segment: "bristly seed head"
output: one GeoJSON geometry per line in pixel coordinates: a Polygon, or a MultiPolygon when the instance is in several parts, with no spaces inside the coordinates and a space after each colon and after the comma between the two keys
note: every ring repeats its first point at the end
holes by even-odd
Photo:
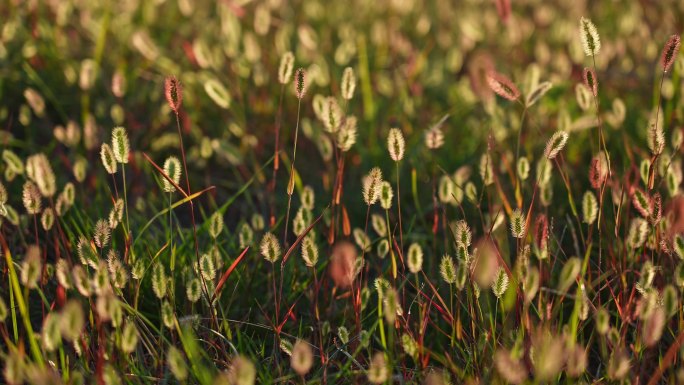
{"type": "Polygon", "coordinates": [[[588,19],[581,17],[580,22],[580,36],[583,48],[586,56],[594,56],[598,54],[601,48],[601,44],[598,32],[594,24],[588,19]]]}
{"type": "Polygon", "coordinates": [[[129,138],[125,128],[120,126],[114,128],[112,134],[112,147],[115,158],[118,163],[124,164],[128,163],[129,155],[130,151],[129,138]]]}
{"type": "Polygon", "coordinates": [[[307,80],[306,71],[302,68],[298,68],[295,73],[294,79],[295,91],[296,97],[301,100],[306,95],[307,87],[307,80]]]}
{"type": "Polygon", "coordinates": [[[416,243],[412,243],[409,247],[407,255],[407,265],[410,272],[416,274],[422,270],[423,260],[423,251],[420,245],[416,243]]]}
{"type": "Polygon", "coordinates": [[[681,43],[681,39],[679,35],[671,35],[663,49],[661,56],[661,65],[664,72],[668,72],[677,57],[678,53],[681,43]]]}
{"type": "Polygon", "coordinates": [[[566,131],[558,131],[548,140],[544,153],[546,158],[550,160],[555,158],[562,149],[563,149],[567,142],[569,135],[566,131]]]}
{"type": "Polygon", "coordinates": [[[594,70],[590,68],[585,67],[583,71],[583,78],[585,86],[590,89],[594,97],[597,97],[598,93],[598,82],[594,70]]]}
{"type": "Polygon", "coordinates": [[[363,179],[363,195],[364,201],[368,206],[375,204],[381,196],[382,173],[379,167],[374,167],[363,179]]]}
{"type": "Polygon", "coordinates": [[[488,84],[492,91],[493,91],[500,96],[508,100],[513,101],[517,100],[520,96],[520,91],[516,86],[510,79],[503,75],[494,71],[489,71],[486,76],[488,84]]]}
{"type": "Polygon", "coordinates": [[[390,156],[393,161],[398,162],[403,159],[404,154],[405,150],[405,140],[403,135],[400,129],[396,128],[391,128],[389,132],[388,139],[388,148],[390,156]]]}
{"type": "Polygon", "coordinates": [[[515,238],[522,238],[525,232],[525,219],[523,214],[520,209],[515,209],[512,213],[510,217],[510,225],[512,236],[515,238]]]}
{"type": "MultiPolygon", "coordinates": [[[[165,161],[163,167],[163,171],[177,186],[179,182],[182,172],[180,160],[174,156],[169,156],[165,161]]],[[[163,190],[170,193],[175,191],[176,187],[170,182],[166,178],[162,178],[163,190]]]]}
{"type": "Polygon", "coordinates": [[[100,151],[101,159],[107,173],[111,174],[115,174],[117,171],[117,162],[113,151],[109,144],[103,143],[100,151]]]}
{"type": "Polygon", "coordinates": [[[294,66],[294,62],[295,60],[294,55],[290,50],[281,57],[278,74],[278,79],[281,84],[285,84],[289,83],[292,73],[294,66]]]}
{"type": "Polygon", "coordinates": [[[178,114],[182,101],[182,86],[178,79],[174,76],[168,76],[165,80],[165,84],[164,86],[166,99],[169,106],[174,113],[178,114]]]}
{"type": "Polygon", "coordinates": [[[596,197],[592,191],[586,191],[583,197],[582,204],[583,221],[590,225],[597,219],[598,206],[596,197]]]}
{"type": "Polygon", "coordinates": [[[266,232],[263,237],[260,246],[260,251],[263,257],[269,262],[274,263],[280,258],[281,252],[281,248],[279,243],[276,237],[270,232],[266,232]]]}
{"type": "Polygon", "coordinates": [[[343,73],[341,84],[341,91],[342,97],[346,100],[352,100],[356,85],[356,78],[353,69],[350,67],[346,67],[343,73]]]}

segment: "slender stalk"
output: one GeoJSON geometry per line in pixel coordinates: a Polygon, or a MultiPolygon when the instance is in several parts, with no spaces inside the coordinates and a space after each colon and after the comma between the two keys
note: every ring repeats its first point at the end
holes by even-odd
{"type": "Polygon", "coordinates": [[[297,119],[294,140],[293,159],[292,161],[287,193],[288,193],[288,204],[285,225],[285,229],[283,239],[283,243],[287,249],[287,239],[289,220],[291,207],[291,203],[294,187],[295,166],[297,149],[298,135],[301,105],[301,99],[298,99],[297,119]]]}

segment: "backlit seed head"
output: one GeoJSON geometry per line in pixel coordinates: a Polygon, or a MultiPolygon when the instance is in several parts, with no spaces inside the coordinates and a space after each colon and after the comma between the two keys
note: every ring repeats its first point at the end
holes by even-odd
{"type": "Polygon", "coordinates": [[[371,247],[371,241],[367,234],[365,233],[363,229],[359,228],[355,228],[353,231],[353,235],[355,240],[355,242],[359,248],[365,252],[369,251],[371,247]]]}
{"type": "MultiPolygon", "coordinates": [[[[6,171],[12,171],[13,175],[22,175],[25,171],[25,167],[21,159],[11,150],[5,149],[2,153],[2,158],[6,165],[6,171]]],[[[6,178],[9,180],[10,178],[6,178]]]]}
{"type": "Polygon", "coordinates": [[[379,258],[384,259],[387,255],[389,253],[390,249],[389,241],[386,239],[381,239],[377,246],[376,253],[377,253],[379,258]]]}
{"type": "Polygon", "coordinates": [[[393,199],[393,190],[391,185],[388,181],[383,181],[380,186],[380,204],[383,209],[388,210],[391,208],[393,199]]]}
{"type": "Polygon", "coordinates": [[[260,251],[262,256],[269,262],[274,263],[280,258],[281,254],[281,247],[276,237],[270,232],[266,232],[263,237],[260,244],[260,251]]]}
{"type": "Polygon", "coordinates": [[[116,173],[117,169],[117,162],[113,151],[111,147],[107,143],[103,143],[101,149],[100,153],[101,159],[107,173],[112,174],[116,173]]]}
{"type": "Polygon", "coordinates": [[[353,97],[356,85],[356,78],[353,69],[350,67],[346,67],[343,73],[341,84],[341,91],[342,97],[346,100],[351,100],[353,97]]]}
{"type": "Polygon", "coordinates": [[[313,210],[315,201],[315,195],[314,191],[312,187],[307,185],[302,189],[300,199],[301,206],[308,210],[313,210]]]}
{"type": "Polygon", "coordinates": [[[162,321],[165,327],[172,329],[175,327],[175,315],[173,306],[166,300],[162,301],[161,311],[162,321]]]}
{"type": "Polygon", "coordinates": [[[310,370],[313,365],[313,352],[311,346],[303,340],[297,340],[293,347],[291,357],[291,367],[298,375],[303,376],[307,374],[310,370]]]}
{"type": "Polygon", "coordinates": [[[41,209],[41,195],[39,190],[36,184],[28,180],[23,186],[22,194],[22,198],[23,204],[28,214],[32,215],[36,215],[40,213],[41,209]]]}
{"type": "Polygon", "coordinates": [[[647,347],[652,347],[661,339],[667,318],[664,309],[660,307],[654,309],[648,318],[642,324],[642,340],[647,347]]]}
{"type": "Polygon", "coordinates": [[[459,246],[464,246],[465,248],[469,247],[471,243],[472,235],[470,228],[465,220],[460,220],[455,223],[454,229],[454,233],[456,240],[456,244],[459,246]]]}
{"type": "Polygon", "coordinates": [[[363,195],[364,201],[368,206],[372,205],[376,203],[380,197],[381,193],[382,175],[380,168],[376,167],[371,169],[368,175],[363,178],[363,195]]]}
{"type": "Polygon", "coordinates": [[[567,260],[562,269],[558,279],[558,291],[564,292],[569,289],[576,280],[577,277],[580,272],[582,263],[580,259],[576,257],[572,257],[567,260]]]}
{"type": "Polygon", "coordinates": [[[380,237],[385,237],[387,234],[387,227],[386,222],[384,217],[378,214],[372,214],[371,217],[371,223],[374,230],[380,237]]]}
{"type": "Polygon", "coordinates": [[[385,290],[383,297],[383,310],[386,322],[390,325],[393,325],[395,321],[397,316],[401,316],[403,312],[400,302],[399,296],[397,292],[394,288],[390,287],[385,290]]]}
{"type": "Polygon", "coordinates": [[[197,302],[201,295],[201,281],[197,278],[191,278],[187,284],[186,291],[186,295],[189,301],[193,303],[197,302]]]}
{"type": "Polygon", "coordinates": [[[403,135],[400,129],[396,128],[392,128],[389,132],[387,143],[390,156],[393,161],[398,162],[403,159],[405,151],[405,140],[403,135]]]}
{"type": "Polygon", "coordinates": [[[278,73],[278,80],[280,84],[285,84],[289,83],[292,76],[294,65],[295,58],[293,52],[287,51],[281,58],[278,73]]]}
{"type": "Polygon", "coordinates": [[[533,105],[547,93],[553,86],[552,82],[546,81],[538,84],[527,96],[525,102],[526,107],[529,107],[533,105]]]}
{"type": "Polygon", "coordinates": [[[668,72],[677,57],[678,53],[681,43],[681,39],[679,35],[671,35],[663,49],[661,56],[661,65],[664,72],[668,72]]]}
{"type": "Polygon", "coordinates": [[[672,285],[667,285],[663,290],[660,296],[661,301],[665,314],[668,318],[673,316],[677,313],[679,306],[679,300],[676,288],[672,285]]]}
{"type": "MultiPolygon", "coordinates": [[[[177,186],[179,182],[182,172],[180,160],[174,156],[169,156],[165,161],[163,167],[163,171],[177,186]]],[[[174,192],[177,188],[165,178],[162,178],[163,188],[164,192],[174,192]]]]}
{"type": "Polygon", "coordinates": [[[503,75],[494,71],[489,71],[486,76],[487,83],[491,90],[500,96],[508,100],[513,101],[517,100],[520,96],[520,91],[510,79],[503,75]]]}
{"type": "Polygon", "coordinates": [[[254,232],[248,223],[243,223],[240,228],[239,235],[239,245],[241,249],[243,249],[252,244],[254,236],[254,232]]]}
{"type": "Polygon", "coordinates": [[[122,289],[126,284],[128,280],[128,273],[126,269],[119,258],[115,250],[110,250],[108,253],[108,261],[107,261],[111,284],[118,289],[122,289]]]}
{"type": "Polygon", "coordinates": [[[526,228],[525,217],[520,209],[515,209],[511,215],[510,220],[510,225],[512,236],[515,238],[521,238],[524,236],[526,228]]]}
{"type": "Polygon", "coordinates": [[[310,267],[315,267],[317,263],[319,255],[319,252],[314,237],[310,234],[303,238],[302,245],[302,257],[306,265],[310,267]]]}
{"type": "Polygon", "coordinates": [[[91,283],[87,273],[82,266],[74,266],[72,270],[72,276],[74,285],[77,289],[79,293],[85,297],[89,297],[92,292],[91,283]]]}
{"type": "Polygon", "coordinates": [[[164,89],[165,93],[165,97],[169,106],[174,113],[178,114],[182,101],[182,85],[175,76],[169,76],[165,78],[164,89]]]}
{"type": "Polygon", "coordinates": [[[326,129],[329,133],[336,133],[340,126],[342,122],[342,111],[334,97],[327,97],[323,105],[323,122],[326,129]]]}
{"type": "Polygon", "coordinates": [[[262,215],[258,213],[254,213],[251,218],[251,224],[254,229],[258,231],[259,231],[263,230],[265,225],[263,216],[262,215]]]}
{"type": "Polygon", "coordinates": [[[684,260],[684,236],[681,234],[676,234],[673,239],[673,249],[678,257],[682,260],[684,260]]]}
{"type": "Polygon", "coordinates": [[[152,273],[152,285],[153,291],[156,297],[160,299],[164,298],[166,296],[167,288],[167,279],[164,267],[164,265],[160,263],[155,263],[152,273]]]}
{"type": "Polygon", "coordinates": [[[440,274],[442,278],[446,283],[451,284],[455,283],[457,278],[456,275],[456,269],[452,258],[447,254],[442,257],[440,264],[440,274]]]}
{"type": "Polygon", "coordinates": [[[0,181],[0,205],[3,205],[7,203],[8,198],[8,194],[6,189],[4,185],[0,181]]]}
{"type": "Polygon", "coordinates": [[[519,178],[523,181],[524,181],[528,178],[529,174],[530,168],[529,160],[525,157],[521,157],[518,159],[517,166],[517,173],[519,178]]]}
{"type": "Polygon", "coordinates": [[[578,83],[575,87],[575,95],[578,106],[584,111],[586,111],[590,109],[592,105],[592,91],[583,83],[578,83]]]}
{"type": "Polygon", "coordinates": [[[444,142],[444,135],[439,125],[436,125],[427,130],[425,134],[425,141],[427,148],[432,150],[437,149],[443,146],[444,142]]]}
{"type": "Polygon", "coordinates": [[[72,287],[70,274],[71,272],[71,268],[68,263],[66,259],[60,257],[55,264],[55,274],[57,278],[58,282],[63,288],[68,289],[72,287]]]}
{"type": "Polygon", "coordinates": [[[111,286],[109,278],[109,272],[105,262],[103,261],[99,261],[98,268],[95,272],[92,279],[92,287],[94,291],[97,295],[103,295],[109,293],[111,290],[111,286]]]}
{"type": "Polygon", "coordinates": [[[546,158],[550,160],[555,158],[558,154],[564,147],[567,142],[569,136],[567,132],[563,131],[557,131],[549,140],[547,143],[544,154],[545,154],[546,158]]]}
{"type": "Polygon", "coordinates": [[[56,181],[54,172],[46,155],[42,153],[35,154],[28,157],[26,163],[26,171],[28,178],[35,182],[41,194],[45,197],[52,197],[56,191],[56,181]]]}
{"type": "Polygon", "coordinates": [[[494,365],[497,371],[506,382],[513,384],[522,384],[528,377],[528,372],[524,362],[520,359],[515,357],[512,352],[504,349],[498,349],[494,355],[494,365]]]}
{"type": "Polygon", "coordinates": [[[211,78],[204,83],[204,89],[206,93],[212,100],[216,105],[224,109],[228,109],[231,104],[231,96],[227,89],[217,79],[211,78]]]}
{"type": "Polygon", "coordinates": [[[492,160],[488,153],[484,153],[480,158],[479,169],[480,176],[482,179],[484,185],[486,186],[494,183],[494,174],[492,160]]]}
{"type": "Polygon", "coordinates": [[[243,356],[238,356],[233,359],[228,374],[229,384],[242,385],[252,385],[255,383],[256,373],[256,369],[253,363],[247,358],[243,356]]]}
{"type": "Polygon", "coordinates": [[[647,144],[653,155],[659,155],[663,152],[665,145],[665,139],[662,127],[663,126],[651,123],[649,127],[647,134],[647,144]]]}
{"type": "Polygon", "coordinates": [[[637,249],[642,246],[646,238],[648,231],[648,222],[641,218],[634,218],[630,223],[628,234],[627,242],[628,246],[632,249],[637,249]]]}
{"type": "Polygon", "coordinates": [[[87,173],[88,163],[86,159],[81,157],[78,157],[74,163],[72,171],[77,182],[81,183],[85,180],[87,173]]]}
{"type": "Polygon", "coordinates": [[[37,287],[39,280],[41,276],[42,268],[41,252],[39,247],[36,245],[30,245],[27,249],[24,259],[21,266],[21,281],[23,285],[30,289],[37,287]]]}
{"type": "Polygon", "coordinates": [[[115,202],[111,210],[108,218],[108,222],[110,229],[115,229],[122,220],[124,211],[124,205],[125,203],[123,199],[119,198],[115,202]]]}
{"type": "Polygon", "coordinates": [[[112,134],[112,148],[115,158],[118,163],[127,164],[128,162],[130,150],[129,138],[126,130],[124,127],[118,126],[113,129],[112,134]]]}
{"type": "Polygon", "coordinates": [[[127,322],[123,329],[121,337],[120,346],[122,352],[128,354],[133,353],[137,345],[139,338],[138,330],[133,322],[127,322]]]}
{"type": "Polygon", "coordinates": [[[598,83],[596,75],[593,69],[585,67],[583,71],[583,80],[585,85],[592,93],[594,97],[598,97],[598,83]]]}
{"type": "Polygon", "coordinates": [[[450,175],[443,175],[440,179],[438,187],[438,196],[441,203],[447,204],[447,203],[455,205],[457,204],[455,197],[455,192],[457,188],[455,183],[450,175]]]}
{"type": "Polygon", "coordinates": [[[597,219],[598,205],[597,200],[594,194],[590,191],[586,191],[583,197],[582,204],[583,221],[590,225],[597,219]]]}
{"type": "Polygon", "coordinates": [[[295,95],[299,100],[303,99],[306,94],[307,89],[308,85],[308,78],[306,72],[303,68],[298,68],[295,73],[294,77],[295,95]]]}
{"type": "Polygon", "coordinates": [[[213,281],[216,275],[216,271],[215,262],[213,256],[208,253],[204,253],[200,258],[199,266],[201,271],[199,272],[206,281],[213,281]]]}
{"type": "Polygon", "coordinates": [[[373,384],[380,384],[384,383],[388,380],[389,374],[389,369],[385,357],[384,353],[378,352],[373,355],[367,374],[368,381],[373,384]]]}
{"type": "Polygon", "coordinates": [[[645,192],[640,189],[635,189],[632,198],[632,202],[636,210],[645,218],[649,218],[651,214],[652,209],[651,198],[645,192]]]}
{"type": "Polygon", "coordinates": [[[420,245],[416,243],[412,243],[409,247],[407,255],[407,264],[409,271],[415,274],[422,270],[423,260],[423,251],[420,245]]]}
{"type": "Polygon", "coordinates": [[[43,212],[41,216],[41,224],[44,230],[47,231],[51,229],[54,223],[55,216],[52,208],[46,208],[43,212]]]}
{"type": "Polygon", "coordinates": [[[588,19],[581,17],[580,22],[580,35],[582,46],[586,56],[594,56],[598,54],[601,48],[601,44],[598,32],[594,24],[588,19]]]}
{"type": "Polygon", "coordinates": [[[592,159],[589,170],[589,179],[591,184],[594,189],[598,189],[606,181],[608,174],[608,164],[607,157],[603,151],[601,151],[592,159]]]}
{"type": "Polygon", "coordinates": [[[337,132],[336,136],[336,140],[338,148],[343,152],[349,151],[356,142],[357,138],[357,121],[356,117],[352,116],[348,116],[337,132]]]}
{"type": "Polygon", "coordinates": [[[224,224],[222,213],[217,211],[210,217],[209,222],[209,233],[212,238],[216,240],[223,230],[224,224]]]}
{"type": "Polygon", "coordinates": [[[96,222],[94,229],[94,233],[93,240],[96,246],[100,248],[103,248],[108,245],[110,238],[111,230],[107,221],[101,219],[96,222]]]}
{"type": "Polygon", "coordinates": [[[415,357],[418,351],[418,345],[416,341],[408,334],[404,333],[401,338],[401,344],[402,348],[407,355],[411,357],[415,357]]]}
{"type": "Polygon", "coordinates": [[[83,309],[81,304],[79,301],[72,299],[67,302],[61,310],[60,321],[60,329],[62,337],[66,340],[70,341],[74,341],[81,336],[81,333],[85,325],[85,318],[83,309]]]}
{"type": "Polygon", "coordinates": [[[175,378],[179,381],[183,381],[187,378],[188,374],[187,364],[184,357],[182,352],[174,346],[170,346],[167,352],[167,361],[169,369],[175,378]]]}
{"type": "Polygon", "coordinates": [[[492,284],[492,290],[495,296],[500,299],[506,291],[508,287],[509,279],[508,275],[505,270],[501,267],[499,267],[492,284]]]}
{"type": "Polygon", "coordinates": [[[538,291],[540,283],[540,279],[539,270],[535,267],[531,267],[528,271],[523,282],[523,288],[525,303],[531,303],[535,296],[538,291]]]}

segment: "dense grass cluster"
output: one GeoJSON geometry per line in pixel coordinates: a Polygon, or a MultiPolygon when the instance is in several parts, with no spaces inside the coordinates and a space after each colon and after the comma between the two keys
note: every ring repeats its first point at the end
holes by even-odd
{"type": "Polygon", "coordinates": [[[684,16],[683,2],[495,0],[434,1],[213,0],[0,0],[0,253],[0,366],[4,381],[11,384],[300,384],[680,383],[684,381],[684,208],[682,153],[684,138],[684,55],[679,52],[684,16]]]}

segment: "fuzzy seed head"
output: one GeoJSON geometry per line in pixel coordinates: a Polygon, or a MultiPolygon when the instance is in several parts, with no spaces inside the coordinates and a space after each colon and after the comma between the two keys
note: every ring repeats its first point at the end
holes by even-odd
{"type": "Polygon", "coordinates": [[[663,152],[665,145],[665,139],[662,127],[652,122],[649,127],[647,134],[647,144],[653,155],[659,155],[663,152]]]}
{"type": "Polygon", "coordinates": [[[519,178],[523,181],[524,181],[528,178],[530,169],[530,165],[529,160],[525,157],[523,156],[518,159],[517,166],[517,173],[519,178]]]}
{"type": "Polygon", "coordinates": [[[36,184],[30,181],[24,182],[22,193],[22,198],[23,204],[28,214],[32,215],[36,215],[40,213],[41,209],[41,195],[39,189],[36,184]]]}
{"type": "Polygon", "coordinates": [[[489,85],[490,89],[500,96],[508,100],[513,101],[517,100],[520,96],[520,91],[510,79],[503,75],[494,71],[489,71],[486,76],[488,87],[489,85]]]}
{"type": "Polygon", "coordinates": [[[212,100],[216,105],[224,109],[228,109],[231,104],[231,96],[227,89],[217,80],[213,78],[207,80],[204,84],[204,89],[206,93],[212,100]]]}
{"type": "Polygon", "coordinates": [[[546,81],[537,85],[527,96],[525,102],[526,107],[529,107],[533,105],[547,93],[553,86],[552,82],[546,81]]]}
{"type": "Polygon", "coordinates": [[[166,296],[167,288],[167,279],[164,267],[164,265],[160,263],[156,263],[153,269],[152,274],[152,285],[153,291],[155,295],[158,299],[162,299],[166,296]]]}
{"type": "Polygon", "coordinates": [[[291,51],[287,51],[281,58],[278,73],[278,79],[280,84],[285,84],[289,83],[293,71],[295,58],[293,53],[291,51]]]}
{"type": "Polygon", "coordinates": [[[23,285],[30,289],[37,287],[41,274],[42,268],[41,253],[40,248],[36,245],[30,245],[27,249],[22,265],[21,274],[21,281],[23,285]]]}
{"type": "Polygon", "coordinates": [[[581,17],[580,22],[580,35],[582,46],[586,56],[594,56],[598,54],[601,48],[601,44],[600,40],[599,35],[595,26],[592,21],[586,18],[581,17]]]}
{"type": "Polygon", "coordinates": [[[585,67],[583,71],[583,80],[585,85],[592,93],[595,98],[598,96],[598,81],[595,73],[593,69],[585,67]]]}
{"type": "MultiPolygon", "coordinates": [[[[180,160],[174,156],[169,156],[165,161],[163,167],[163,171],[177,186],[180,180],[182,170],[180,160]]],[[[176,187],[170,182],[166,178],[162,178],[163,190],[170,193],[175,191],[176,187]]]]}
{"type": "Polygon", "coordinates": [[[661,58],[661,65],[664,72],[668,72],[677,57],[681,43],[681,39],[679,35],[671,35],[662,51],[661,58]]]}
{"type": "Polygon", "coordinates": [[[598,209],[598,205],[596,197],[592,191],[586,191],[583,197],[582,204],[583,222],[590,225],[596,220],[597,216],[598,209]]]}
{"type": "Polygon", "coordinates": [[[510,225],[512,236],[515,238],[522,238],[525,233],[525,217],[520,209],[515,209],[511,215],[510,220],[510,225]]]}
{"type": "Polygon", "coordinates": [[[465,220],[458,220],[455,225],[455,232],[456,244],[463,247],[467,248],[471,245],[472,234],[470,228],[465,220]]]}
{"type": "Polygon", "coordinates": [[[174,76],[169,76],[165,78],[164,89],[165,93],[165,97],[169,106],[174,113],[178,114],[180,107],[182,103],[182,86],[178,79],[174,76]]]}
{"type": "Polygon", "coordinates": [[[130,354],[134,352],[136,347],[138,343],[139,337],[138,330],[133,322],[127,322],[123,329],[120,344],[121,351],[126,354],[130,354]]]}
{"type": "Polygon", "coordinates": [[[193,303],[197,302],[201,295],[201,284],[200,280],[196,278],[189,279],[186,289],[186,295],[189,301],[193,303]]]}
{"type": "Polygon", "coordinates": [[[239,245],[241,249],[243,249],[252,244],[254,239],[254,233],[252,229],[248,223],[243,223],[240,228],[239,235],[239,245]]]}
{"type": "Polygon", "coordinates": [[[425,138],[425,142],[428,149],[434,150],[439,148],[443,146],[444,142],[444,134],[439,126],[434,126],[426,131],[425,138]]]}
{"type": "Polygon", "coordinates": [[[274,263],[280,258],[281,254],[281,247],[276,237],[270,232],[266,232],[263,237],[260,246],[260,251],[263,257],[269,262],[274,263]]]}
{"type": "Polygon", "coordinates": [[[398,162],[403,159],[405,151],[405,140],[403,135],[400,129],[396,128],[392,128],[389,132],[388,139],[388,149],[390,156],[393,161],[398,162]]]}
{"type": "Polygon", "coordinates": [[[338,148],[343,152],[349,151],[356,142],[357,138],[357,120],[355,116],[348,116],[338,130],[336,139],[338,148]]]}
{"type": "Polygon", "coordinates": [[[108,222],[100,218],[96,223],[94,227],[94,231],[93,240],[96,246],[101,249],[108,245],[110,239],[111,231],[110,227],[108,222]]]}
{"type": "Polygon", "coordinates": [[[167,361],[169,369],[175,378],[179,381],[184,381],[188,375],[188,371],[187,364],[183,355],[181,351],[174,346],[170,346],[167,352],[167,361]]]}
{"type": "Polygon", "coordinates": [[[443,280],[448,284],[452,284],[456,282],[456,269],[452,257],[448,255],[444,255],[440,263],[440,274],[443,280]]]}
{"type": "Polygon", "coordinates": [[[495,296],[499,299],[501,298],[508,288],[509,278],[505,270],[501,267],[499,267],[494,279],[492,286],[492,290],[495,296]]]}
{"type": "Polygon", "coordinates": [[[310,234],[303,238],[302,245],[302,257],[305,263],[309,267],[315,267],[317,263],[319,255],[319,252],[314,237],[310,234]]]}
{"type": "Polygon", "coordinates": [[[79,338],[85,325],[85,318],[82,306],[80,302],[72,299],[67,302],[61,310],[60,321],[60,330],[63,338],[69,341],[74,341],[79,338]]]}
{"type": "Polygon", "coordinates": [[[103,142],[100,153],[101,159],[107,173],[112,174],[117,173],[117,162],[113,151],[109,144],[103,142]]]}
{"type": "Polygon", "coordinates": [[[388,181],[383,181],[380,186],[380,203],[382,208],[386,210],[390,209],[392,205],[393,195],[393,190],[391,185],[388,181]]]}
{"type": "Polygon", "coordinates": [[[342,97],[346,100],[351,100],[353,97],[356,85],[356,78],[353,69],[350,67],[346,67],[343,73],[341,84],[341,91],[342,97]]]}
{"type": "Polygon", "coordinates": [[[643,190],[639,189],[635,189],[632,198],[632,202],[635,208],[644,218],[648,218],[651,216],[652,208],[651,198],[643,190]]]}
{"type": "Polygon", "coordinates": [[[56,181],[54,172],[46,155],[42,153],[40,153],[28,157],[26,163],[26,171],[28,178],[35,182],[42,196],[46,197],[52,197],[56,191],[56,181]]]}
{"type": "Polygon", "coordinates": [[[240,385],[252,385],[255,383],[256,373],[256,369],[254,365],[248,358],[242,356],[238,356],[233,359],[228,374],[229,384],[240,385]]]}
{"type": "Polygon", "coordinates": [[[643,245],[647,235],[648,231],[648,222],[641,218],[635,218],[630,222],[630,226],[628,232],[627,244],[632,250],[637,249],[643,245]]]}
{"type": "Polygon", "coordinates": [[[363,179],[363,194],[364,202],[369,206],[375,204],[381,196],[382,173],[379,167],[374,167],[363,179]]]}
{"type": "Polygon", "coordinates": [[[113,129],[112,134],[112,148],[115,158],[118,163],[127,164],[128,162],[130,150],[129,138],[126,130],[124,127],[118,126],[113,129]]]}
{"type": "Polygon", "coordinates": [[[389,376],[389,371],[385,357],[384,353],[378,352],[373,355],[367,374],[368,381],[373,384],[381,384],[386,382],[389,376]]]}
{"type": "Polygon", "coordinates": [[[569,135],[566,131],[558,131],[548,140],[544,153],[546,158],[550,160],[555,158],[562,149],[563,149],[567,142],[569,135]]]}
{"type": "Polygon", "coordinates": [[[334,97],[327,97],[323,105],[323,122],[326,129],[329,133],[336,133],[340,126],[342,122],[342,111],[337,101],[334,97]]]}
{"type": "Polygon", "coordinates": [[[291,367],[298,375],[303,376],[307,374],[311,369],[313,365],[313,352],[311,346],[306,342],[302,340],[297,340],[292,349],[291,360],[291,367]]]}
{"type": "Polygon", "coordinates": [[[423,251],[420,245],[416,243],[412,243],[409,247],[407,255],[407,263],[409,271],[415,274],[422,270],[423,260],[423,251]]]}
{"type": "Polygon", "coordinates": [[[210,217],[209,224],[209,234],[213,239],[217,239],[223,230],[224,224],[223,217],[221,213],[217,211],[210,217]]]}
{"type": "Polygon", "coordinates": [[[306,94],[308,83],[307,85],[308,79],[306,72],[303,68],[298,68],[295,74],[294,79],[295,93],[296,97],[300,100],[304,98],[306,94]]]}
{"type": "Polygon", "coordinates": [[[484,185],[486,186],[494,183],[494,174],[492,160],[488,153],[484,153],[480,158],[479,169],[480,176],[482,179],[484,185]]]}

